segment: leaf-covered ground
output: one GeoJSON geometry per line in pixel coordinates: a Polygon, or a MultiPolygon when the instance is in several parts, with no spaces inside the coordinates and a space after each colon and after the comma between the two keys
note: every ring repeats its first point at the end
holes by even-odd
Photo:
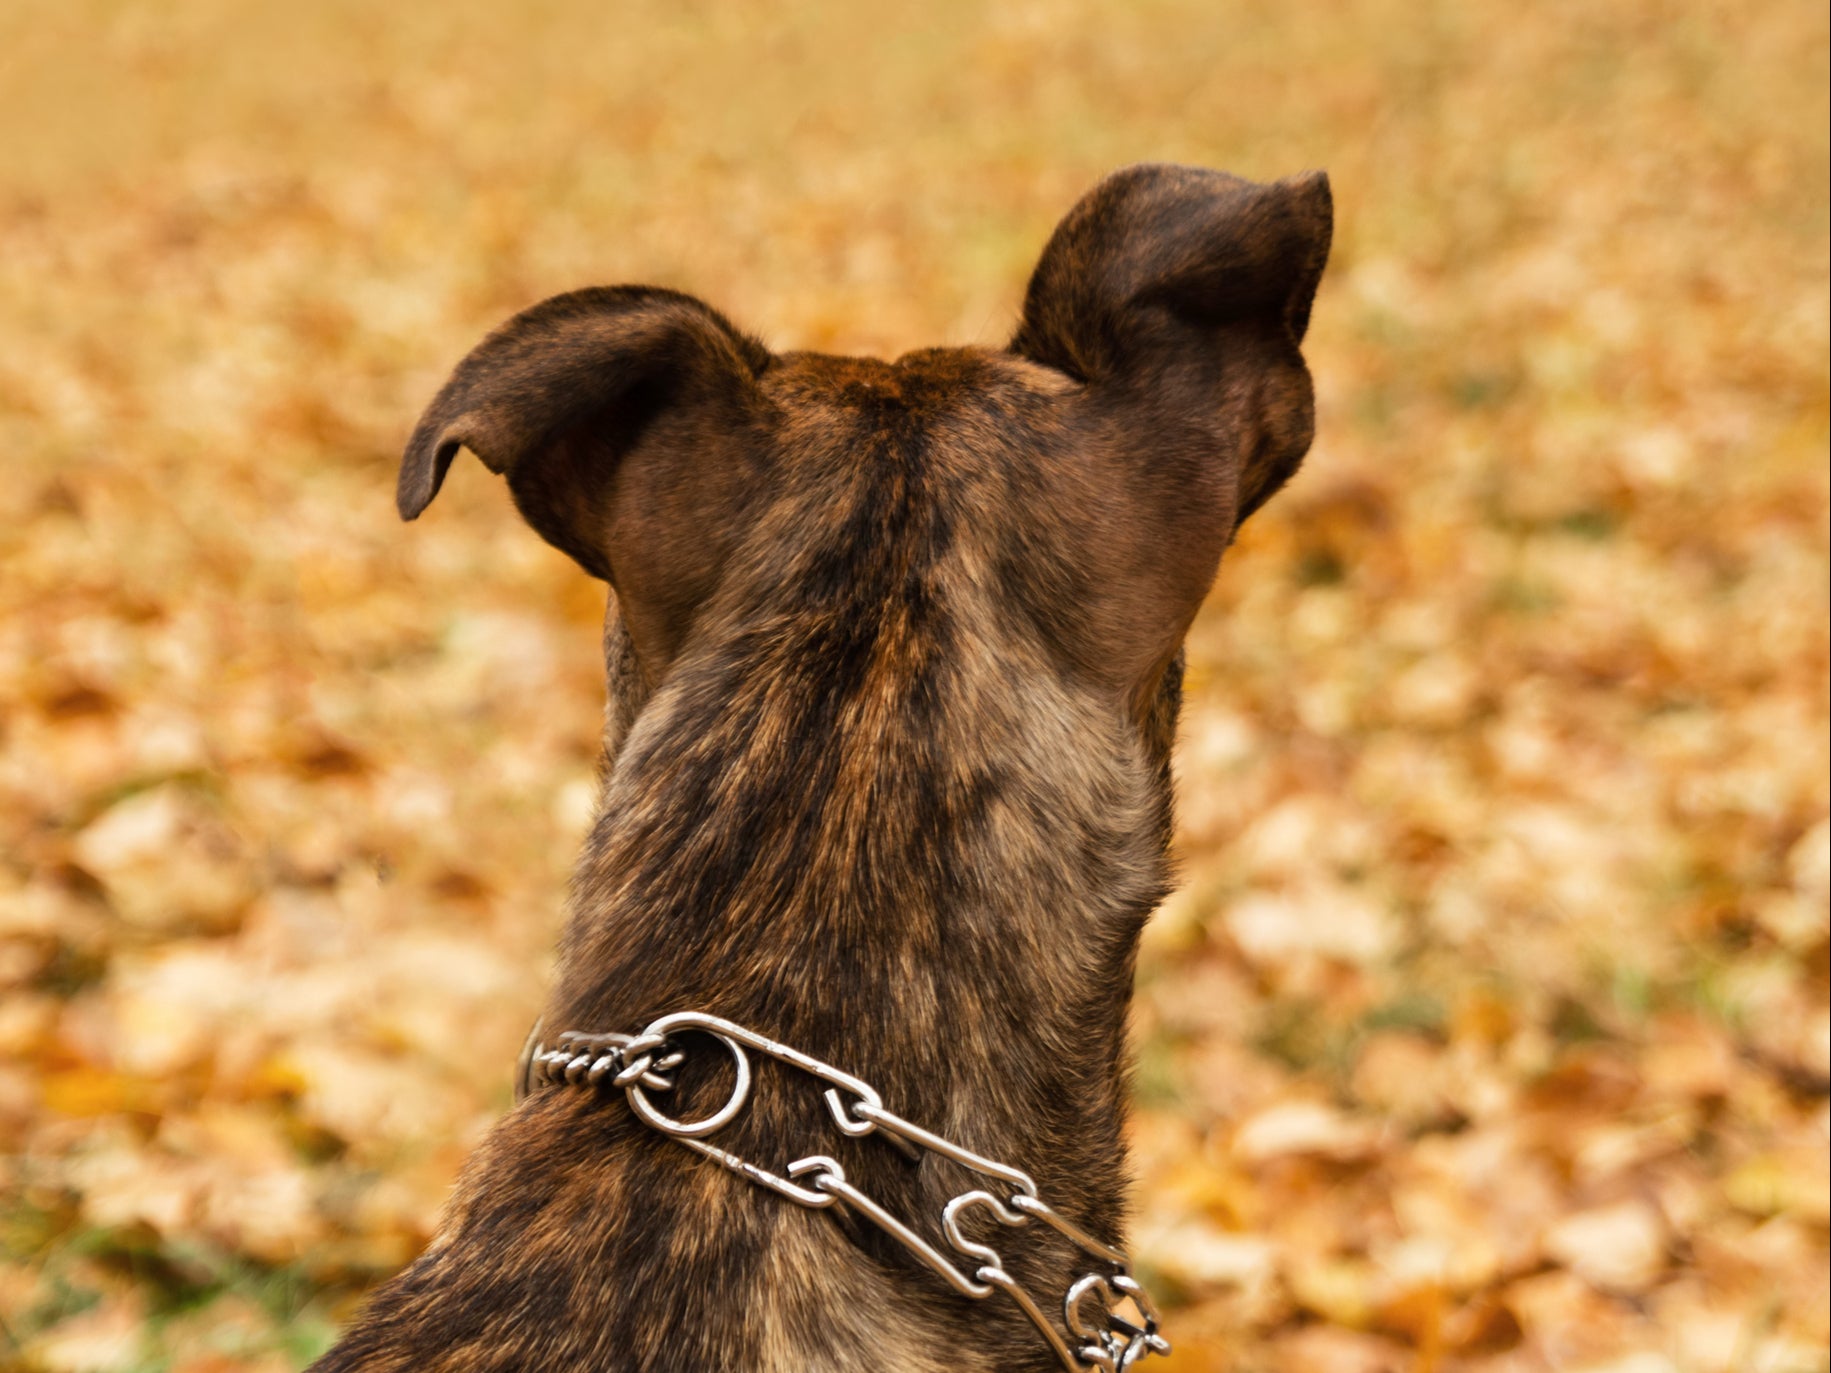
{"type": "Polygon", "coordinates": [[[508,1067],[544,986],[566,870],[589,809],[599,719],[598,590],[522,527],[493,479],[462,463],[438,509],[408,529],[391,512],[393,455],[442,373],[487,326],[544,294],[590,282],[657,280],[701,293],[779,345],[877,352],[1004,338],[1041,239],[1074,197],[1114,165],[1170,157],[1266,176],[1328,166],[1341,220],[1309,347],[1322,398],[1318,444],[1302,476],[1245,531],[1196,630],[1180,771],[1185,885],[1150,930],[1139,982],[1136,1247],[1190,1373],[1804,1373],[1827,1368],[1827,25],[1823,4],[1447,0],[830,5],[330,0],[299,6],[22,0],[0,20],[0,1304],[0,1366],[34,1370],[288,1370],[325,1344],[363,1290],[423,1245],[458,1162],[507,1101],[508,1067]]]}

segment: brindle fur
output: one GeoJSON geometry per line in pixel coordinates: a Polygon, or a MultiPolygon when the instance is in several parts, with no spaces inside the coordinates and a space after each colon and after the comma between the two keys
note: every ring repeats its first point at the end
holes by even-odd
{"type": "MultiPolygon", "coordinates": [[[[1124,1225],[1125,1022],[1138,932],[1169,883],[1170,755],[1180,694],[1180,643],[1238,523],[1292,474],[1312,438],[1311,384],[1298,349],[1331,234],[1330,193],[1320,173],[1266,186],[1199,169],[1144,165],[1111,176],[1073,209],[1043,253],[1010,348],[924,350],[891,362],[769,351],[692,297],[648,288],[586,289],[539,304],[486,339],[459,367],[412,436],[400,477],[402,515],[421,514],[460,444],[502,474],[532,527],[614,588],[605,639],[611,693],[600,809],[575,876],[548,1028],[633,1031],[666,1011],[700,1008],[772,1035],[873,1082],[893,1111],[1033,1173],[1045,1198],[1093,1233],[1119,1239],[1124,1225]]],[[[866,1223],[793,1205],[644,1128],[615,1094],[547,1089],[509,1113],[471,1159],[430,1249],[382,1289],[317,1370],[812,1373],[1055,1369],[1045,1344],[1006,1298],[962,1299],[866,1223]]],[[[969,1179],[939,1159],[912,1165],[880,1139],[838,1139],[809,1081],[761,1064],[751,1106],[718,1142],[770,1168],[823,1151],[900,1216],[929,1219],[969,1179]]],[[[990,1237],[1032,1292],[1057,1295],[1080,1268],[1071,1250],[1035,1226],[990,1237]]],[[[687,1117],[723,1097],[726,1055],[699,1040],[665,1109],[687,1117]]]]}

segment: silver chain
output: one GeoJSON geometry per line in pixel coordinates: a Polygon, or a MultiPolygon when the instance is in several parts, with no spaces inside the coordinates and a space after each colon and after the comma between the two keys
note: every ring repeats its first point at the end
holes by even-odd
{"type": "Polygon", "coordinates": [[[637,1035],[562,1033],[551,1048],[540,1041],[541,1024],[536,1024],[518,1064],[516,1100],[542,1085],[596,1088],[607,1083],[622,1090],[631,1109],[647,1125],[792,1202],[816,1210],[842,1203],[895,1239],[960,1294],[977,1300],[1003,1290],[1035,1325],[1070,1373],[1091,1368],[1122,1373],[1152,1354],[1169,1353],[1154,1305],[1131,1274],[1125,1253],[1093,1237],[1040,1200],[1034,1179],[1020,1170],[984,1157],[890,1112],[870,1085],[818,1059],[717,1016],[689,1011],[662,1016],[637,1035]],[[825,1082],[824,1098],[836,1127],[849,1138],[880,1132],[913,1160],[925,1151],[940,1155],[997,1184],[959,1193],[941,1208],[940,1228],[952,1256],[849,1182],[841,1163],[823,1154],[790,1162],[779,1175],[706,1141],[738,1116],[749,1100],[752,1077],[748,1049],[763,1054],[825,1082]],[[1022,1228],[1039,1219],[1097,1261],[1098,1266],[1072,1282],[1062,1296],[1062,1328],[1058,1329],[1026,1289],[1011,1276],[997,1250],[966,1235],[962,1220],[980,1210],[1005,1227],[1022,1228]],[[696,1121],[680,1121],[661,1112],[649,1096],[673,1089],[671,1073],[686,1057],[671,1046],[677,1034],[700,1030],[720,1040],[732,1057],[737,1076],[730,1095],[719,1109],[696,1121]]]}

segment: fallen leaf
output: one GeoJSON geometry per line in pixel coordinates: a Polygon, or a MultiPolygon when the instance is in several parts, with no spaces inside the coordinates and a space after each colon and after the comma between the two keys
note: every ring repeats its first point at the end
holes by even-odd
{"type": "Polygon", "coordinates": [[[1790,1215],[1822,1226],[1831,1221],[1831,1176],[1827,1175],[1825,1151],[1818,1149],[1806,1149],[1761,1155],[1737,1167],[1723,1182],[1723,1194],[1737,1208],[1758,1215],[1790,1215]]]}
{"type": "Polygon", "coordinates": [[[1378,1131],[1367,1122],[1353,1120],[1331,1107],[1318,1102],[1296,1101],[1277,1104],[1248,1118],[1233,1132],[1232,1154],[1243,1163],[1258,1164],[1291,1154],[1313,1155],[1346,1162],[1369,1158],[1379,1149],[1378,1131]]]}
{"type": "Polygon", "coordinates": [[[1663,1223],[1655,1210],[1644,1202],[1631,1200],[1561,1218],[1546,1229],[1542,1242],[1547,1254],[1597,1287],[1631,1292],[1645,1290],[1665,1268],[1667,1239],[1663,1223]]]}

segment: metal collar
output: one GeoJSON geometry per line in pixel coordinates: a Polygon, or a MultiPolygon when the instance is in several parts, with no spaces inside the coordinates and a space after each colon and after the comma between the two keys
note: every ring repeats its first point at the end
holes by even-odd
{"type": "Polygon", "coordinates": [[[976,1300],[1002,1290],[1022,1309],[1070,1373],[1091,1369],[1123,1373],[1150,1355],[1169,1353],[1152,1301],[1132,1276],[1124,1252],[1095,1238],[1042,1202],[1028,1173],[970,1151],[889,1111],[871,1085],[820,1060],[717,1016],[690,1011],[661,1016],[636,1035],[563,1032],[549,1048],[537,1022],[517,1063],[516,1100],[544,1087],[620,1088],[634,1114],[645,1124],[798,1205],[818,1210],[842,1203],[895,1239],[958,1293],[976,1300]],[[752,1091],[750,1049],[823,1081],[825,1102],[840,1133],[856,1139],[879,1131],[913,1160],[926,1151],[949,1159],[991,1183],[961,1192],[946,1203],[938,1220],[945,1250],[850,1183],[840,1162],[825,1155],[804,1156],[775,1173],[706,1141],[741,1114],[752,1091]],[[1010,1274],[997,1250],[966,1235],[962,1221],[977,1211],[1012,1229],[1041,1220],[1095,1261],[1090,1271],[1072,1281],[1061,1297],[1061,1329],[1010,1274]],[[686,1052],[673,1046],[676,1035],[697,1030],[719,1039],[731,1055],[737,1075],[730,1096],[715,1112],[693,1122],[674,1119],[655,1106],[650,1093],[667,1093],[686,1052]]]}

